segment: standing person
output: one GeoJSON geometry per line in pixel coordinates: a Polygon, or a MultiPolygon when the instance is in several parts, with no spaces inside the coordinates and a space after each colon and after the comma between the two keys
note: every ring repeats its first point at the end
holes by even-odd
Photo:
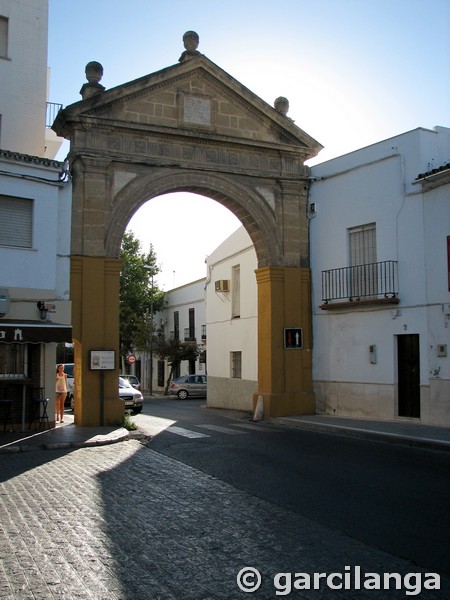
{"type": "Polygon", "coordinates": [[[56,376],[56,422],[58,422],[58,418],[62,424],[63,423],[64,411],[64,406],[67,393],[67,375],[64,371],[64,365],[60,363],[57,367],[56,376]]]}

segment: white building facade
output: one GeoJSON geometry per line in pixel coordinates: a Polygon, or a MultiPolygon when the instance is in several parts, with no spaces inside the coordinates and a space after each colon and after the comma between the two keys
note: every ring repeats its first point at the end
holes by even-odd
{"type": "MultiPolygon", "coordinates": [[[[316,413],[383,420],[407,419],[428,424],[450,425],[450,129],[437,127],[433,131],[420,128],[312,167],[309,204],[313,321],[313,373],[316,402],[316,413]]],[[[257,294],[255,277],[256,257],[246,232],[242,227],[213,252],[208,260],[206,311],[208,347],[208,405],[252,411],[252,394],[257,388],[257,294]],[[236,266],[239,272],[240,315],[235,314],[233,294],[237,294],[233,271],[236,266]],[[233,377],[232,355],[241,351],[242,378],[233,377]]]]}
{"type": "Polygon", "coordinates": [[[62,142],[49,127],[48,120],[55,116],[60,105],[50,105],[48,101],[49,71],[47,64],[48,36],[48,0],[0,0],[0,79],[2,83],[0,117],[0,148],[40,157],[54,158],[62,142]]]}
{"type": "Polygon", "coordinates": [[[208,385],[207,406],[249,411],[253,410],[253,395],[257,390],[257,288],[255,272],[257,265],[256,254],[251,241],[245,229],[241,227],[219,246],[207,259],[206,314],[208,347],[207,356],[208,385]]]}
{"type": "MultiPolygon", "coordinates": [[[[154,315],[153,320],[156,335],[160,335],[167,339],[174,338],[184,342],[195,343],[199,348],[201,353],[196,361],[183,361],[175,367],[172,378],[190,374],[206,374],[206,365],[204,361],[206,346],[205,286],[206,279],[203,278],[168,291],[165,296],[166,306],[164,310],[154,315]]],[[[157,356],[152,350],[150,343],[147,352],[137,352],[139,370],[134,372],[140,376],[143,389],[147,391],[163,392],[170,374],[170,366],[167,361],[157,356]]]]}
{"type": "Polygon", "coordinates": [[[10,426],[28,426],[37,390],[50,399],[48,415],[53,420],[56,343],[71,342],[71,305],[69,293],[70,255],[71,185],[63,164],[52,159],[49,154],[55,155],[62,141],[46,133],[45,122],[47,91],[47,56],[48,0],[8,1],[0,0],[0,78],[9,85],[2,85],[0,151],[0,400],[11,400],[10,426]],[[47,145],[47,139],[52,139],[54,143],[47,145]]]}
{"type": "Polygon", "coordinates": [[[313,373],[317,413],[376,419],[419,419],[424,423],[450,425],[450,357],[448,352],[450,309],[449,264],[450,208],[450,182],[449,177],[450,129],[438,127],[433,130],[417,129],[313,167],[309,209],[313,290],[313,373]]]}

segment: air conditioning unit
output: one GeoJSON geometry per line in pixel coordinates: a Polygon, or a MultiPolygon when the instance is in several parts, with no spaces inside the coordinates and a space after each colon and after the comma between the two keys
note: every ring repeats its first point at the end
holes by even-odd
{"type": "Polygon", "coordinates": [[[219,280],[215,281],[215,291],[218,292],[229,292],[230,287],[229,284],[229,280],[219,280]]]}
{"type": "Polygon", "coordinates": [[[0,288],[0,317],[2,317],[6,315],[9,311],[10,301],[9,294],[9,290],[4,288],[0,288]]]}

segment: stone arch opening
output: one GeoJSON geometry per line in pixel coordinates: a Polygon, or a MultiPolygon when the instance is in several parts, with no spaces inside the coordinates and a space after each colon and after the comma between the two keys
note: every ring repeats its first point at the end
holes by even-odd
{"type": "Polygon", "coordinates": [[[124,410],[117,389],[119,334],[119,256],[121,240],[132,215],[149,199],[173,192],[193,192],[220,202],[241,221],[253,242],[257,256],[258,314],[258,391],[253,399],[266,417],[313,412],[311,310],[307,208],[308,170],[303,162],[317,154],[321,146],[297,126],[287,115],[289,103],[286,98],[278,97],[273,108],[198,51],[198,35],[189,31],[184,38],[185,49],[177,64],[109,90],[100,84],[104,68],[98,62],[89,63],[86,68],[86,82],[81,89],[82,100],[61,110],[52,127],[58,135],[70,140],[69,158],[73,187],[72,208],[71,277],[72,321],[75,350],[75,422],[84,426],[122,423],[124,410]],[[293,350],[283,346],[283,331],[290,327],[303,328],[303,345],[293,350]],[[106,369],[98,369],[91,361],[93,351],[116,357],[106,369]]]}
{"type": "Polygon", "coordinates": [[[259,267],[276,263],[281,254],[279,237],[273,226],[274,220],[274,211],[257,191],[246,188],[218,175],[175,171],[170,173],[165,172],[156,176],[152,173],[138,176],[121,190],[114,199],[109,226],[105,234],[105,247],[107,256],[119,256],[121,240],[132,215],[150,199],[166,194],[177,192],[188,192],[198,194],[217,201],[234,214],[246,229],[254,245],[259,267]]]}

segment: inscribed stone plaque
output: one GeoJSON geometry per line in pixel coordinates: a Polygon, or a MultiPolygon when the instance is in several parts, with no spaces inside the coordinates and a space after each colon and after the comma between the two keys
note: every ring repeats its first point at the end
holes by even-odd
{"type": "Polygon", "coordinates": [[[209,99],[197,98],[190,96],[184,96],[184,122],[185,122],[203,125],[211,125],[211,103],[209,99]]]}

